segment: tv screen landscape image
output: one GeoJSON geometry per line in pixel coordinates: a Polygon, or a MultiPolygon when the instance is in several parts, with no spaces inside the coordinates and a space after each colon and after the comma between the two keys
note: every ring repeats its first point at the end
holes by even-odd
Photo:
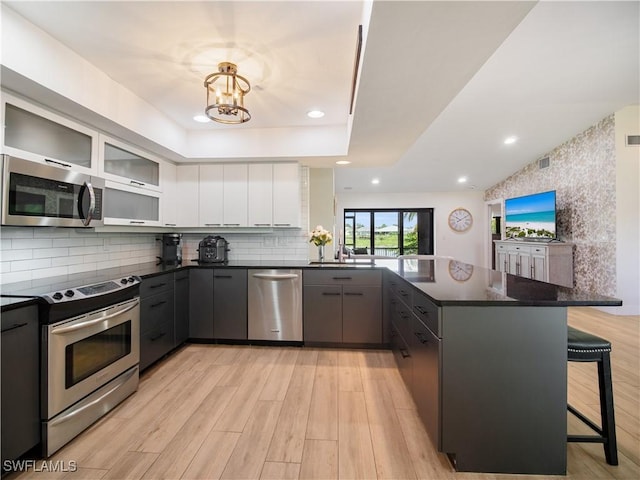
{"type": "Polygon", "coordinates": [[[507,238],[538,239],[556,239],[556,191],[549,191],[505,200],[505,226],[507,238]]]}

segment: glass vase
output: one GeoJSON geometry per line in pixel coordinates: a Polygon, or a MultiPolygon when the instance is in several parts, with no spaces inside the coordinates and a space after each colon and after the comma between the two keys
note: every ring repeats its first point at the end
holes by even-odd
{"type": "Polygon", "coordinates": [[[324,262],[325,252],[325,245],[318,245],[318,261],[320,262],[324,262]]]}

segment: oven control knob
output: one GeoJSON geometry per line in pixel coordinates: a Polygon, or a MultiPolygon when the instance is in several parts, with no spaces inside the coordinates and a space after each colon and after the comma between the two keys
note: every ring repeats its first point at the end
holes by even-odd
{"type": "Polygon", "coordinates": [[[135,278],[132,276],[133,277],[129,277],[128,280],[129,283],[133,283],[135,282],[135,278]]]}
{"type": "Polygon", "coordinates": [[[72,290],[67,290],[64,295],[67,297],[73,297],[74,295],[74,291],[72,290]]]}
{"type": "Polygon", "coordinates": [[[64,297],[63,296],[60,292],[57,292],[53,294],[52,297],[54,300],[60,300],[64,297]]]}
{"type": "Polygon", "coordinates": [[[126,278],[122,278],[124,279],[121,279],[120,283],[124,285],[125,283],[126,285],[128,280],[126,278]]]}

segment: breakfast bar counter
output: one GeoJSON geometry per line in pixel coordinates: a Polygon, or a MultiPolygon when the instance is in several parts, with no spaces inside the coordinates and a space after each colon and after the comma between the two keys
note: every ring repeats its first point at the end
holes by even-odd
{"type": "Polygon", "coordinates": [[[447,454],[458,471],[533,474],[565,474],[567,445],[567,308],[571,306],[618,306],[622,302],[614,298],[578,291],[467,264],[455,260],[441,259],[408,259],[378,262],[386,267],[386,314],[391,332],[391,343],[401,374],[415,401],[418,411],[433,442],[439,451],[447,454]]]}

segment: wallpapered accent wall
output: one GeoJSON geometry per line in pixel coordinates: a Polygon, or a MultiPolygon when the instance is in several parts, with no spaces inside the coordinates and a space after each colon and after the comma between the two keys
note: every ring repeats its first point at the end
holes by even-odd
{"type": "Polygon", "coordinates": [[[550,161],[549,167],[540,170],[537,160],[485,192],[485,200],[504,199],[543,191],[556,190],[557,216],[557,232],[560,240],[575,244],[574,255],[574,273],[575,289],[597,292],[607,295],[616,295],[616,185],[615,120],[612,114],[547,154],[550,161]]]}

